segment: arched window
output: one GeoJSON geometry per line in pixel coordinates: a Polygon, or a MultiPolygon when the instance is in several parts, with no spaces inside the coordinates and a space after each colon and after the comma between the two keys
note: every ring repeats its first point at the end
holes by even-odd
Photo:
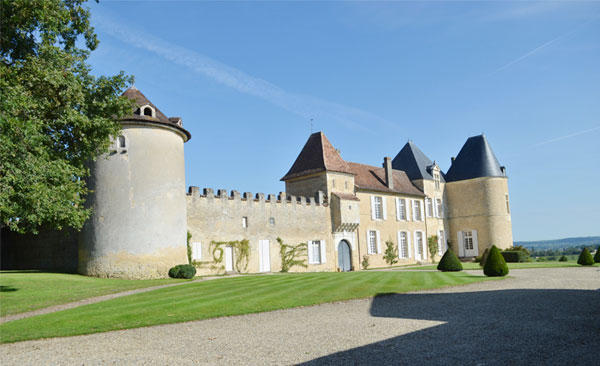
{"type": "Polygon", "coordinates": [[[141,113],[141,112],[140,108],[137,108],[134,112],[135,115],[140,115],[141,113]]]}
{"type": "Polygon", "coordinates": [[[118,144],[119,148],[126,148],[126,140],[124,136],[122,135],[121,134],[118,138],[118,144]]]}
{"type": "Polygon", "coordinates": [[[150,106],[144,108],[144,115],[147,116],[153,117],[153,110],[150,106]]]}

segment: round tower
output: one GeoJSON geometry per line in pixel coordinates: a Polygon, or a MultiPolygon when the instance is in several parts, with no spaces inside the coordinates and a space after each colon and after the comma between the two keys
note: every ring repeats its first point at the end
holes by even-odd
{"type": "Polygon", "coordinates": [[[99,157],[90,164],[90,174],[88,186],[91,192],[86,202],[93,210],[81,233],[79,243],[79,273],[92,276],[137,279],[166,277],[171,266],[187,262],[187,249],[186,240],[187,230],[185,188],[184,143],[191,138],[190,133],[182,127],[181,118],[176,117],[168,118],[135,87],[131,87],[123,95],[134,100],[136,104],[134,114],[121,120],[122,131],[113,143],[108,154],[99,157]]]}

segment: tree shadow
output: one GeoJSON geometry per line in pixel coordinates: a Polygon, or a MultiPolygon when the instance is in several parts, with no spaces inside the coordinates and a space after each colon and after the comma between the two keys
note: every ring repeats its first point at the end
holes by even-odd
{"type": "Polygon", "coordinates": [[[445,322],[443,324],[311,360],[303,365],[352,364],[386,364],[485,365],[526,364],[530,365],[545,364],[597,364],[597,353],[600,346],[600,318],[597,313],[600,308],[600,290],[548,290],[528,289],[456,293],[390,294],[379,294],[373,299],[370,314],[375,317],[432,320],[445,322]]]}
{"type": "Polygon", "coordinates": [[[15,288],[11,286],[4,286],[0,285],[0,292],[14,292],[18,290],[18,288],[15,288]]]}

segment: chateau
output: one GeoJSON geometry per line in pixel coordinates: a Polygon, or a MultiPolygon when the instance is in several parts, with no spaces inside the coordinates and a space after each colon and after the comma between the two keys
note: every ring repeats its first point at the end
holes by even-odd
{"type": "Polygon", "coordinates": [[[406,143],[394,158],[384,157],[380,167],[345,161],[321,131],[310,135],[290,169],[281,179],[285,184],[285,192],[270,194],[217,190],[192,186],[186,191],[183,145],[192,138],[178,117],[168,118],[134,86],[123,94],[135,100],[138,106],[132,115],[121,120],[122,131],[108,154],[91,163],[91,174],[88,184],[91,192],[88,203],[93,209],[92,215],[80,233],[43,232],[35,238],[3,232],[2,269],[27,262],[34,267],[69,267],[87,275],[106,277],[141,278],[165,277],[171,266],[188,262],[188,253],[201,275],[235,271],[254,273],[280,271],[282,263],[278,238],[290,245],[307,243],[307,250],[301,254],[308,267],[293,266],[290,271],[338,271],[361,270],[363,259],[368,258],[370,268],[388,266],[383,257],[387,242],[392,241],[397,250],[399,264],[431,262],[427,240],[436,240],[438,260],[449,245],[459,257],[470,258],[479,255],[492,244],[505,249],[513,244],[506,170],[498,162],[484,135],[469,137],[445,174],[412,142],[406,143]],[[247,241],[246,262],[241,270],[238,265],[239,249],[226,243],[247,241]]]}

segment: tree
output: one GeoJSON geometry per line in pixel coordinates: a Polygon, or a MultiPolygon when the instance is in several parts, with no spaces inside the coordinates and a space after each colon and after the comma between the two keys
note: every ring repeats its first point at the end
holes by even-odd
{"type": "Polygon", "coordinates": [[[82,6],[83,0],[1,0],[0,8],[0,129],[0,226],[6,226],[15,231],[36,233],[41,226],[59,229],[66,227],[80,228],[91,212],[83,205],[87,191],[85,179],[90,174],[86,163],[107,151],[111,138],[117,135],[120,129],[117,119],[132,112],[132,101],[119,96],[127,85],[133,82],[133,78],[122,73],[110,77],[90,75],[90,66],[85,62],[90,52],[97,47],[98,41],[89,21],[89,9],[82,6]],[[78,48],[81,38],[86,48],[78,48]]]}
{"type": "Polygon", "coordinates": [[[437,235],[433,235],[428,238],[428,247],[432,263],[435,263],[435,256],[439,250],[438,245],[438,237],[437,235]]]}
{"type": "Polygon", "coordinates": [[[594,264],[594,260],[590,252],[587,247],[585,248],[584,248],[579,257],[577,263],[585,266],[594,264]]]}
{"type": "Polygon", "coordinates": [[[494,244],[490,249],[486,262],[483,268],[486,276],[496,277],[500,276],[504,276],[508,274],[509,270],[504,258],[497,247],[494,244]]]}
{"type": "Polygon", "coordinates": [[[386,244],[386,249],[383,256],[384,260],[388,263],[390,267],[394,264],[398,262],[398,251],[393,241],[392,240],[388,240],[384,243],[386,244]]]}
{"type": "Polygon", "coordinates": [[[462,271],[463,269],[462,265],[460,261],[449,246],[447,250],[442,257],[437,267],[437,269],[444,272],[449,271],[462,271]]]}
{"type": "Polygon", "coordinates": [[[596,251],[594,258],[595,263],[600,263],[600,246],[599,246],[596,251]]]}

